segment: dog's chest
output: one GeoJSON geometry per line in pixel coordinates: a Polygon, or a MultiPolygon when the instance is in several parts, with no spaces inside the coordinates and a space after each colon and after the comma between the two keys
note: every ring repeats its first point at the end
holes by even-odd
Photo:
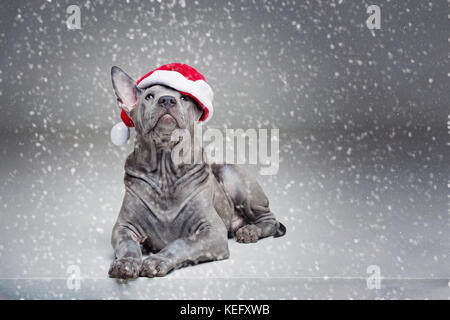
{"type": "Polygon", "coordinates": [[[124,180],[127,192],[130,196],[128,205],[133,208],[133,215],[129,217],[130,221],[139,231],[140,236],[147,237],[154,242],[154,247],[160,247],[175,239],[189,234],[198,227],[198,223],[202,221],[200,215],[208,206],[212,207],[213,197],[213,189],[211,181],[212,176],[210,166],[203,164],[191,164],[175,166],[168,154],[161,153],[156,156],[149,156],[142,152],[134,152],[127,160],[125,167],[125,175],[124,180]]]}
{"type": "Polygon", "coordinates": [[[140,204],[135,207],[132,224],[136,226],[140,231],[141,236],[147,240],[144,241],[152,243],[152,248],[159,249],[178,238],[187,236],[195,231],[203,220],[200,214],[205,207],[212,206],[212,196],[213,188],[208,178],[209,171],[198,170],[176,183],[171,181],[159,179],[159,175],[152,176],[138,177],[134,174],[130,175],[128,171],[125,179],[125,183],[129,193],[133,195],[133,201],[140,204]]]}
{"type": "Polygon", "coordinates": [[[138,165],[126,165],[125,185],[132,192],[143,201],[148,208],[156,214],[160,213],[166,216],[179,211],[196,194],[209,184],[210,168],[204,164],[197,164],[187,165],[181,168],[174,168],[168,158],[162,157],[156,166],[153,166],[153,170],[145,170],[138,165]]]}

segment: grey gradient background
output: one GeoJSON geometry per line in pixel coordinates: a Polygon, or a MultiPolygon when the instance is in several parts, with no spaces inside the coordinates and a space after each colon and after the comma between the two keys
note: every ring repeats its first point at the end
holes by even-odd
{"type": "MultiPolygon", "coordinates": [[[[0,1],[0,160],[0,298],[82,298],[197,299],[272,298],[355,298],[359,299],[450,298],[449,226],[449,153],[447,125],[449,110],[449,1],[161,1],[130,1],[0,1]],[[136,79],[160,65],[172,62],[185,62],[203,73],[215,92],[215,113],[207,128],[280,128],[280,169],[276,176],[258,176],[270,199],[272,209],[289,230],[285,237],[265,240],[253,245],[241,245],[230,240],[231,259],[182,269],[160,279],[141,279],[123,284],[106,276],[113,253],[108,241],[123,197],[123,165],[133,143],[118,148],[110,144],[109,129],[120,119],[109,77],[110,67],[117,64],[136,79]],[[373,34],[365,26],[367,5],[379,4],[382,11],[382,27],[373,34]],[[82,30],[68,30],[65,24],[67,5],[81,5],[82,30]],[[384,277],[380,290],[366,289],[366,267],[378,264],[384,277]],[[79,265],[83,279],[79,291],[70,290],[66,285],[68,266],[79,265]]],[[[257,174],[257,165],[248,167],[257,174]]]]}

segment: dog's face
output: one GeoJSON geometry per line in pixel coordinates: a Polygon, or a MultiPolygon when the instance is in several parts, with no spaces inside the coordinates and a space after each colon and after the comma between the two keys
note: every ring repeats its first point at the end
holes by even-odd
{"type": "Polygon", "coordinates": [[[161,85],[154,85],[145,89],[138,88],[130,77],[118,67],[113,67],[111,71],[112,80],[114,89],[119,101],[124,109],[135,124],[136,133],[145,139],[150,138],[159,144],[166,144],[170,143],[172,134],[176,129],[187,129],[193,133],[194,126],[198,121],[202,115],[203,111],[194,99],[179,92],[169,87],[161,85]]]}
{"type": "Polygon", "coordinates": [[[172,88],[160,85],[153,85],[143,91],[138,99],[137,109],[134,117],[139,124],[140,130],[142,135],[152,135],[154,139],[161,138],[170,137],[175,129],[190,129],[198,120],[201,115],[201,109],[193,99],[188,96],[182,94],[172,88]]]}

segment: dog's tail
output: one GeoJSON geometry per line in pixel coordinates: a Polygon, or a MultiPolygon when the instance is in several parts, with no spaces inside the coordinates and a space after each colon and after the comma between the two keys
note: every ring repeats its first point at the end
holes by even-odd
{"type": "Polygon", "coordinates": [[[286,234],[286,227],[280,222],[278,222],[278,227],[276,232],[274,236],[275,238],[283,236],[286,234]]]}

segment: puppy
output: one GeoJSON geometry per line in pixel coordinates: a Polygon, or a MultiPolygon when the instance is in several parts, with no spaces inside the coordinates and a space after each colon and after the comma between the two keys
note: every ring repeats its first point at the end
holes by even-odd
{"type": "Polygon", "coordinates": [[[173,152],[180,139],[173,139],[174,130],[181,129],[186,130],[194,137],[194,128],[203,114],[204,110],[195,99],[167,86],[156,84],[140,89],[131,78],[118,67],[113,67],[111,71],[112,81],[116,96],[135,125],[136,135],[134,150],[126,159],[124,181],[126,190],[119,216],[113,228],[111,241],[115,254],[115,258],[110,267],[109,276],[114,278],[129,279],[141,277],[164,276],[173,270],[185,266],[202,262],[225,259],[229,258],[228,238],[235,237],[238,242],[246,243],[255,242],[262,238],[273,236],[278,237],[285,234],[286,228],[277,220],[269,208],[269,201],[258,183],[241,168],[234,165],[209,165],[205,160],[202,148],[191,148],[190,153],[199,155],[199,161],[189,164],[176,161],[173,152]],[[143,253],[149,253],[148,257],[143,260],[143,253]]]}

